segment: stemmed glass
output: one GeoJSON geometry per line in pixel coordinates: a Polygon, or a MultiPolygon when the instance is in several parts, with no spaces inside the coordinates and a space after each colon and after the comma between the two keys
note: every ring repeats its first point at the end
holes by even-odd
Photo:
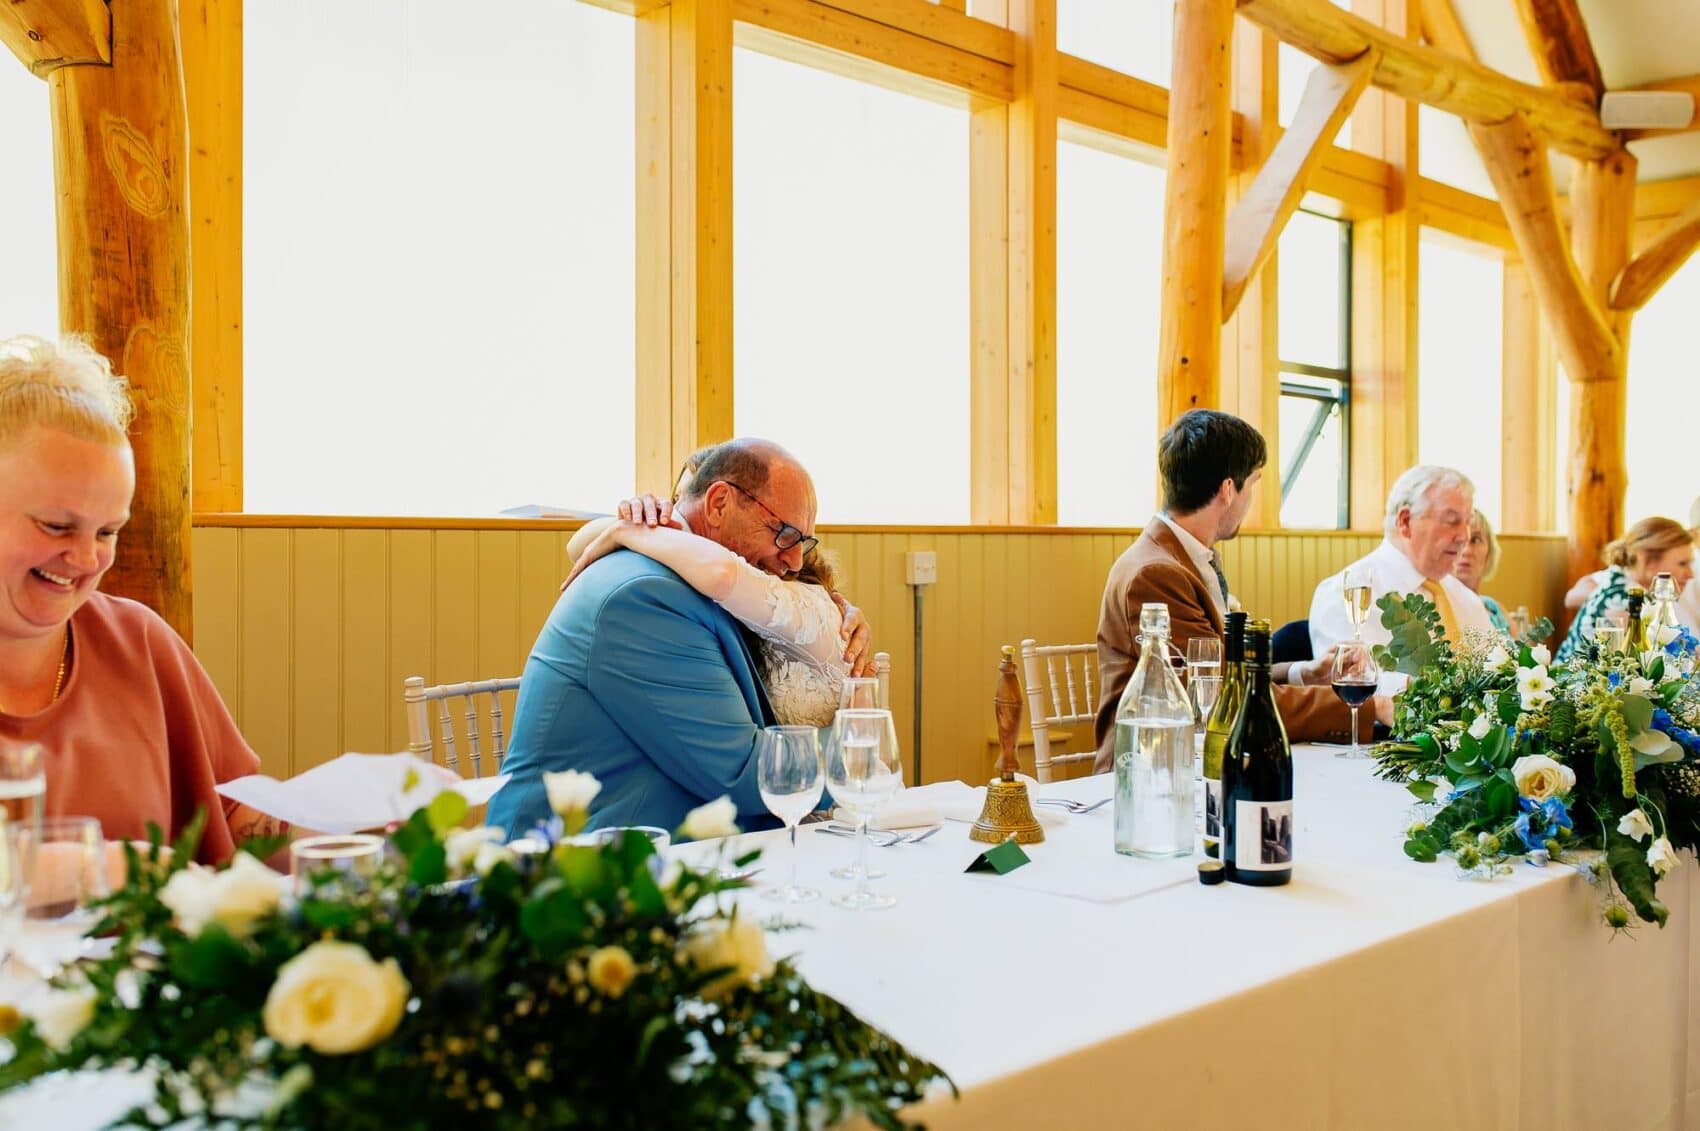
{"type": "Polygon", "coordinates": [[[841,692],[840,709],[879,709],[883,705],[879,702],[878,679],[874,677],[847,677],[844,682],[841,692]]]}
{"type": "Polygon", "coordinates": [[[1359,741],[1357,720],[1359,707],[1374,695],[1381,673],[1369,645],[1358,639],[1341,642],[1337,647],[1330,675],[1332,687],[1337,696],[1351,709],[1351,746],[1336,756],[1354,758],[1363,757],[1365,753],[1359,741]]]}
{"type": "Polygon", "coordinates": [[[1208,721],[1219,693],[1221,684],[1222,640],[1214,636],[1196,636],[1188,639],[1186,651],[1188,674],[1188,685],[1201,726],[1208,721]]]}
{"type": "Polygon", "coordinates": [[[0,971],[4,970],[9,955],[16,948],[22,928],[29,888],[28,884],[37,830],[32,825],[0,819],[0,971]]]}
{"type": "Polygon", "coordinates": [[[1347,567],[1343,574],[1343,598],[1349,620],[1353,627],[1354,640],[1362,641],[1362,625],[1368,617],[1371,604],[1372,589],[1367,571],[1360,567],[1347,567]]]}
{"type": "Polygon", "coordinates": [[[855,891],[834,899],[836,905],[855,910],[890,908],[896,898],[868,890],[867,834],[870,818],[893,797],[902,785],[902,771],[897,738],[889,710],[855,708],[838,710],[826,758],[827,781],[836,802],[856,813],[858,828],[858,868],[855,891]]]}
{"type": "Polygon", "coordinates": [[[818,805],[823,789],[823,769],[818,729],[808,726],[768,726],[758,737],[758,789],[767,808],[781,819],[789,833],[791,844],[791,871],[789,883],[783,889],[767,889],[764,897],[791,903],[807,902],[819,898],[819,891],[798,885],[797,824],[818,805]]]}

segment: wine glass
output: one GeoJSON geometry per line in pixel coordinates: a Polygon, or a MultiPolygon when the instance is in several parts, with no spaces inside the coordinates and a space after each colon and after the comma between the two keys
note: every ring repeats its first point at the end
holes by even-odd
{"type": "Polygon", "coordinates": [[[789,883],[783,889],[767,889],[764,897],[791,903],[809,902],[818,898],[820,892],[798,885],[797,824],[819,804],[823,788],[823,770],[818,729],[808,726],[768,726],[757,738],[759,792],[768,809],[781,819],[789,833],[791,844],[791,871],[789,883]]]}
{"type": "Polygon", "coordinates": [[[1354,640],[1362,641],[1362,627],[1369,614],[1372,592],[1367,571],[1363,567],[1348,566],[1343,574],[1343,598],[1349,620],[1353,627],[1354,640]]]}
{"type": "Polygon", "coordinates": [[[25,823],[0,819],[0,970],[4,970],[9,955],[17,946],[23,923],[29,888],[30,862],[33,858],[36,830],[33,826],[25,823]]]}
{"type": "Polygon", "coordinates": [[[888,710],[856,708],[838,710],[826,761],[827,780],[836,802],[857,814],[859,871],[854,891],[833,900],[836,905],[857,911],[891,907],[896,898],[870,891],[867,886],[867,832],[870,818],[893,797],[902,785],[901,765],[895,728],[888,710]]]}
{"type": "Polygon", "coordinates": [[[17,744],[0,741],[0,821],[28,826],[38,840],[43,818],[45,790],[44,748],[34,743],[17,744]]]}
{"type": "Polygon", "coordinates": [[[86,918],[87,905],[108,895],[105,843],[100,823],[97,818],[72,816],[48,819],[43,822],[30,868],[26,906],[26,918],[73,925],[86,918]]]}
{"type": "Polygon", "coordinates": [[[379,870],[385,843],[383,837],[367,834],[326,835],[298,839],[290,845],[291,870],[296,898],[306,897],[323,887],[346,887],[356,889],[364,886],[379,870]],[[314,882],[315,875],[324,872],[335,873],[332,877],[314,882]]]}
{"type": "Polygon", "coordinates": [[[879,700],[878,678],[873,677],[847,677],[844,682],[841,692],[840,709],[878,709],[882,706],[879,700]]]}
{"type": "Polygon", "coordinates": [[[1196,636],[1188,639],[1186,650],[1188,673],[1188,683],[1200,726],[1207,722],[1219,693],[1221,684],[1222,640],[1214,636],[1196,636]]]}
{"type": "Polygon", "coordinates": [[[1381,673],[1369,646],[1359,639],[1342,642],[1338,645],[1331,670],[1331,684],[1336,694],[1351,710],[1351,746],[1336,756],[1355,758],[1365,756],[1358,738],[1358,711],[1361,705],[1374,695],[1381,673]]]}
{"type": "Polygon", "coordinates": [[[1603,611],[1596,620],[1594,630],[1602,654],[1618,654],[1628,650],[1629,617],[1626,609],[1609,609],[1603,611]]]}

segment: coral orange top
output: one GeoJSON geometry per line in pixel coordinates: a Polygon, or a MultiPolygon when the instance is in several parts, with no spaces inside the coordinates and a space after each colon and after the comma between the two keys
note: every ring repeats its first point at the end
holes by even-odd
{"type": "Polygon", "coordinates": [[[187,645],[157,614],[137,602],[96,592],[71,618],[71,666],[60,698],[37,715],[16,717],[0,714],[0,739],[42,744],[46,761],[46,815],[97,817],[108,840],[145,839],[150,821],[174,838],[202,806],[209,812],[197,858],[210,864],[228,859],[236,848],[228,816],[238,807],[214,792],[215,784],[259,771],[259,759],[243,738],[212,682],[187,645]]]}

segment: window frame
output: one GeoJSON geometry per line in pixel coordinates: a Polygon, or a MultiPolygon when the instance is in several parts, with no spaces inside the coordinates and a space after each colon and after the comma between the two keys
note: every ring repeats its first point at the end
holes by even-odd
{"type": "Polygon", "coordinates": [[[1333,222],[1341,233],[1338,247],[1340,288],[1337,298],[1337,313],[1340,368],[1281,360],[1277,338],[1279,397],[1293,396],[1317,402],[1303,441],[1289,466],[1280,467],[1280,497],[1283,506],[1312,453],[1331,412],[1338,406],[1341,425],[1341,471],[1337,483],[1336,531],[1350,529],[1352,423],[1351,419],[1353,279],[1353,221],[1306,209],[1300,210],[1333,222]],[[1340,391],[1335,394],[1312,385],[1286,381],[1287,374],[1337,382],[1340,391]]]}

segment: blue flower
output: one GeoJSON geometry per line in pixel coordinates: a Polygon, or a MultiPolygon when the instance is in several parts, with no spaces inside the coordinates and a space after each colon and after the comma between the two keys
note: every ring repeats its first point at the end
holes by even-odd
{"type": "Polygon", "coordinates": [[[1621,674],[1616,671],[1608,673],[1608,684],[1610,688],[1615,690],[1619,685],[1621,681],[1621,674]]]}
{"type": "Polygon", "coordinates": [[[1514,827],[1526,850],[1531,851],[1544,847],[1545,838],[1531,828],[1531,820],[1534,814],[1528,810],[1518,816],[1515,822],[1514,827]]]}
{"type": "Polygon", "coordinates": [[[1677,636],[1667,643],[1664,649],[1666,653],[1674,657],[1680,657],[1691,653],[1700,647],[1700,641],[1685,626],[1677,625],[1677,636]]]}
{"type": "Polygon", "coordinates": [[[1519,798],[1519,805],[1522,811],[1514,823],[1514,828],[1527,850],[1532,851],[1545,848],[1546,841],[1555,835],[1558,829],[1573,829],[1573,821],[1564,802],[1554,796],[1538,803],[1526,798],[1519,798]]]}
{"type": "Polygon", "coordinates": [[[1573,829],[1573,821],[1567,809],[1562,800],[1556,797],[1551,797],[1540,803],[1540,808],[1546,821],[1550,833],[1560,828],[1567,829],[1573,829]]]}

